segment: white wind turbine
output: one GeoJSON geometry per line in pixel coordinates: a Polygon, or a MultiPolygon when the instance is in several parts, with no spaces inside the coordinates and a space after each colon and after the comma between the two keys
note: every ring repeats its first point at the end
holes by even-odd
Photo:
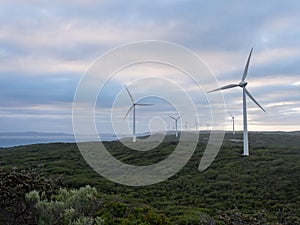
{"type": "Polygon", "coordinates": [[[232,119],[233,132],[232,132],[234,136],[235,134],[235,117],[229,112],[228,112],[230,115],[232,119]]]}
{"type": "Polygon", "coordinates": [[[228,89],[236,87],[241,87],[243,90],[243,125],[244,129],[243,132],[244,144],[243,155],[247,156],[249,155],[248,140],[247,118],[247,112],[246,99],[246,95],[258,106],[265,112],[266,112],[264,108],[258,103],[246,88],[247,82],[245,81],[246,77],[247,77],[249,64],[253,49],[254,48],[252,48],[249,55],[244,71],[241,81],[237,84],[230,84],[214,90],[208,92],[208,93],[220,90],[228,89]]]}
{"type": "Polygon", "coordinates": [[[184,129],[186,132],[188,130],[189,126],[188,127],[188,122],[185,122],[184,129]]]}
{"type": "Polygon", "coordinates": [[[210,124],[206,124],[207,128],[207,132],[211,131],[210,130],[210,124]]]}
{"type": "Polygon", "coordinates": [[[201,122],[200,124],[201,121],[198,123],[197,119],[195,119],[195,131],[198,132],[199,130],[200,125],[201,127],[201,122]]]}
{"type": "Polygon", "coordinates": [[[178,120],[184,115],[180,115],[180,116],[176,118],[169,115],[169,117],[175,121],[175,136],[178,137],[178,120]]]}
{"type": "Polygon", "coordinates": [[[134,99],[126,86],[125,84],[124,86],[129,96],[132,103],[131,107],[130,107],[125,116],[124,119],[126,119],[132,109],[133,111],[133,142],[136,142],[136,116],[135,112],[136,106],[150,106],[154,104],[145,104],[139,103],[134,101],[134,99]]]}

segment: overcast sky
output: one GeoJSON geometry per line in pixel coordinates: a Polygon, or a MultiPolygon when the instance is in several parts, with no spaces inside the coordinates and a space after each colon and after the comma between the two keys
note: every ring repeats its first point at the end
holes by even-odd
{"type": "MultiPolygon", "coordinates": [[[[126,1],[91,0],[81,1],[77,0],[53,1],[5,1],[1,0],[0,8],[0,132],[36,131],[47,132],[63,132],[72,133],[72,104],[77,85],[90,64],[103,54],[120,45],[141,40],[162,40],[176,43],[198,54],[211,70],[221,86],[240,81],[250,49],[254,48],[249,71],[247,88],[268,113],[264,113],[248,98],[249,130],[300,130],[300,3],[296,0],[261,1],[256,0],[246,1],[202,1],[174,0],[144,1],[140,0],[126,1]]],[[[130,101],[126,101],[124,83],[128,84],[133,96],[138,96],[139,90],[129,83],[134,82],[142,71],[149,75],[174,74],[180,86],[186,86],[199,112],[200,127],[205,130],[210,121],[206,103],[193,96],[192,88],[184,76],[180,77],[180,72],[158,65],[143,65],[143,67],[134,67],[120,72],[118,76],[123,78],[114,80],[104,93],[99,103],[97,125],[101,132],[111,132],[109,122],[99,114],[109,115],[112,104],[116,104],[114,111],[124,116],[130,105],[130,101]]],[[[175,109],[166,101],[150,98],[143,101],[155,103],[156,106],[137,109],[137,114],[147,115],[137,119],[138,132],[145,132],[149,128],[156,130],[163,129],[162,122],[169,129],[173,129],[173,124],[167,114],[177,115],[175,109]]],[[[242,89],[236,88],[223,92],[227,110],[236,116],[237,129],[242,129],[242,89]]],[[[196,119],[192,114],[183,116],[181,128],[194,129],[196,119]]],[[[165,88],[149,83],[146,88],[156,90],[165,88]]],[[[226,119],[226,129],[230,130],[230,115],[226,119]]],[[[168,93],[176,98],[180,98],[180,92],[168,93]]]]}

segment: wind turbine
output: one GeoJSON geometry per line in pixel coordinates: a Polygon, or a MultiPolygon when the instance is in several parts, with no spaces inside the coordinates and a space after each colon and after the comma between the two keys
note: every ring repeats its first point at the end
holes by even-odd
{"type": "Polygon", "coordinates": [[[249,154],[248,141],[248,137],[247,118],[247,112],[246,99],[246,95],[259,107],[265,112],[267,112],[265,110],[255,99],[246,88],[247,83],[245,80],[247,76],[248,72],[249,62],[250,64],[250,59],[252,54],[253,48],[252,48],[249,55],[242,77],[241,81],[237,84],[230,84],[214,90],[208,92],[208,93],[220,90],[223,90],[232,88],[237,87],[241,87],[243,90],[243,125],[244,129],[243,131],[243,135],[244,141],[243,139],[244,144],[243,155],[248,156],[249,154]]]}
{"type": "Polygon", "coordinates": [[[207,128],[207,132],[211,131],[210,130],[210,124],[206,124],[207,128]]]}
{"type": "Polygon", "coordinates": [[[187,122],[185,122],[184,129],[186,132],[189,127],[187,122]]]}
{"type": "Polygon", "coordinates": [[[233,135],[235,135],[235,117],[229,112],[228,112],[230,115],[232,119],[233,131],[233,135]]]}
{"type": "Polygon", "coordinates": [[[175,121],[175,136],[178,137],[178,124],[177,126],[178,120],[184,115],[180,115],[180,116],[176,118],[169,115],[169,117],[175,121]]]}
{"type": "Polygon", "coordinates": [[[201,126],[201,123],[198,123],[197,119],[195,119],[195,131],[198,132],[199,130],[199,126],[201,126]]]}
{"type": "Polygon", "coordinates": [[[127,87],[126,86],[125,84],[124,86],[129,96],[132,103],[131,107],[130,107],[125,116],[124,119],[126,119],[132,109],[133,111],[133,142],[136,142],[136,106],[150,106],[154,104],[142,104],[134,101],[134,99],[131,94],[127,87]]]}
{"type": "Polygon", "coordinates": [[[199,121],[197,120],[197,116],[195,119],[195,130],[196,132],[200,131],[199,128],[200,128],[202,120],[201,122],[201,120],[199,121]]]}

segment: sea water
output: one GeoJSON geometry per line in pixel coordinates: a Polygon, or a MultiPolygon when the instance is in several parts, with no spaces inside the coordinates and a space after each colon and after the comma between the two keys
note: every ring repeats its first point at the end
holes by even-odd
{"type": "MultiPolygon", "coordinates": [[[[31,135],[27,134],[21,135],[23,134],[0,134],[0,146],[1,148],[18,146],[23,145],[27,145],[43,143],[54,143],[58,142],[69,143],[76,143],[75,138],[73,135],[63,134],[58,135],[52,134],[33,134],[31,135]]],[[[101,140],[104,141],[112,141],[117,140],[117,136],[110,134],[104,134],[106,135],[101,135],[101,140]]],[[[98,141],[99,139],[95,140],[95,139],[89,141],[98,141]]]]}

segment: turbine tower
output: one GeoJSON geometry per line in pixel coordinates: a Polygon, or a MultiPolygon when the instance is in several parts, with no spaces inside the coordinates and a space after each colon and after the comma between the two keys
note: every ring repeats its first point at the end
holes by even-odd
{"type": "Polygon", "coordinates": [[[124,86],[129,96],[132,103],[131,107],[130,107],[125,116],[124,119],[126,119],[129,114],[132,109],[133,111],[133,142],[136,142],[136,106],[150,106],[154,104],[142,104],[134,101],[134,99],[126,86],[125,84],[124,86]]]}
{"type": "Polygon", "coordinates": [[[180,116],[176,118],[169,115],[169,117],[175,121],[175,136],[178,137],[178,121],[182,116],[181,114],[180,116]]]}
{"type": "Polygon", "coordinates": [[[232,132],[234,136],[235,134],[235,117],[229,112],[228,112],[230,115],[232,119],[233,132],[232,132]]]}
{"type": "Polygon", "coordinates": [[[249,62],[250,64],[250,59],[252,54],[253,48],[252,48],[249,55],[242,77],[241,81],[237,84],[230,84],[222,87],[208,92],[208,93],[220,90],[228,89],[236,87],[241,87],[243,90],[243,136],[244,147],[243,151],[243,155],[247,156],[249,155],[248,138],[247,118],[247,112],[246,99],[246,95],[259,107],[265,112],[267,112],[265,110],[255,99],[246,88],[247,83],[245,80],[247,76],[248,72],[249,62]]]}

